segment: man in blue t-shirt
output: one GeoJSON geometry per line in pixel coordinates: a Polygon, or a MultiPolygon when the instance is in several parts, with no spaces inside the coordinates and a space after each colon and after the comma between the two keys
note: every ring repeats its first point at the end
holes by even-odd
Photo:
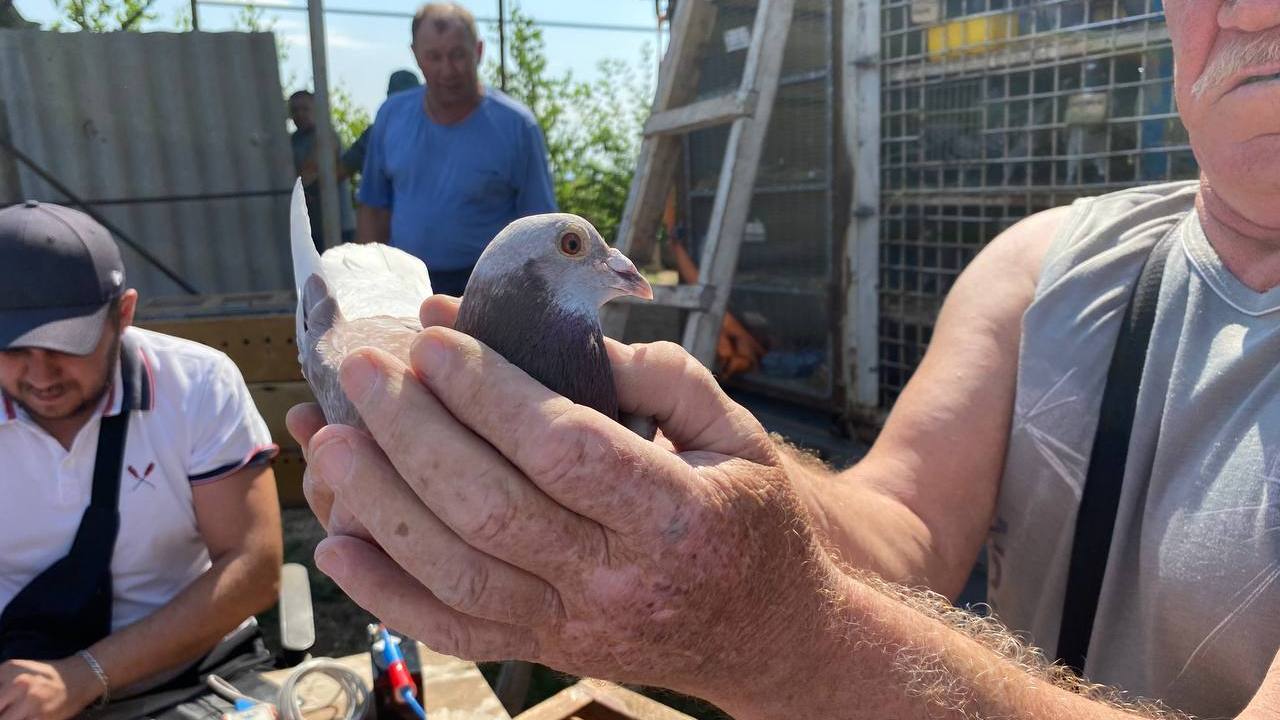
{"type": "Polygon", "coordinates": [[[427,86],[393,95],[380,107],[371,134],[361,182],[358,233],[359,242],[387,242],[425,260],[436,292],[461,296],[474,264],[487,244],[506,224],[522,216],[556,211],[544,139],[530,110],[501,92],[483,86],[476,72],[484,50],[471,12],[453,3],[434,3],[423,6],[412,21],[413,51],[427,86]]]}

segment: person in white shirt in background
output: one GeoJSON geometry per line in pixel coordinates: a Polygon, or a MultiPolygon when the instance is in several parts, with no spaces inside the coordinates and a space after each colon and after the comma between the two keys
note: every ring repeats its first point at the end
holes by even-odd
{"type": "Polygon", "coordinates": [[[127,288],[119,249],[105,229],[82,212],[55,205],[30,202],[0,211],[0,499],[0,719],[57,720],[74,716],[95,702],[189,682],[194,667],[215,649],[260,653],[261,643],[252,616],[276,602],[282,556],[280,513],[270,459],[278,452],[237,368],[225,355],[199,344],[131,327],[139,294],[127,288]]]}

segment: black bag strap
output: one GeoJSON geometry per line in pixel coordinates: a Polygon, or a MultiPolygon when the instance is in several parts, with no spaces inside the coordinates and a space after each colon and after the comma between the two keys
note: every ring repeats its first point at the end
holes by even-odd
{"type": "Polygon", "coordinates": [[[1173,244],[1174,232],[1169,232],[1152,250],[1145,263],[1126,310],[1108,371],[1098,424],[1077,517],[1058,644],[1058,659],[1078,675],[1083,673],[1115,526],[1138,397],[1156,311],[1165,264],[1173,244]]]}
{"type": "Polygon", "coordinates": [[[126,334],[122,339],[119,363],[121,380],[121,386],[118,390],[122,395],[120,413],[102,418],[99,430],[92,481],[91,506],[114,512],[118,511],[120,479],[123,470],[124,452],[131,410],[139,409],[138,393],[141,389],[137,380],[140,370],[139,347],[130,335],[126,334]]]}

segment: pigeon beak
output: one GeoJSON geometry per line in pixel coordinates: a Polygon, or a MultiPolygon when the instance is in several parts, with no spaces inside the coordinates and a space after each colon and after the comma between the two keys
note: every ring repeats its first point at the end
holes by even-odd
{"type": "Polygon", "coordinates": [[[646,300],[653,300],[653,292],[649,283],[639,272],[631,261],[616,248],[611,248],[605,263],[612,274],[610,286],[617,290],[622,294],[634,296],[646,300]]]}

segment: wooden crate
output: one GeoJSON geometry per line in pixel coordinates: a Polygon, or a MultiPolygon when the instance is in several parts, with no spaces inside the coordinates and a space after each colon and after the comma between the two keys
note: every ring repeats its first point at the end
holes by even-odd
{"type": "Polygon", "coordinates": [[[301,449],[283,449],[273,461],[272,466],[275,476],[281,506],[285,508],[302,508],[307,506],[302,483],[305,466],[301,449]]]}
{"type": "Polygon", "coordinates": [[[248,387],[255,404],[265,420],[274,442],[282,448],[296,448],[297,444],[287,430],[285,419],[289,409],[300,403],[314,402],[314,397],[308,384],[304,381],[278,383],[250,383],[248,387]]]}
{"type": "Polygon", "coordinates": [[[566,689],[534,707],[527,710],[516,716],[515,720],[693,720],[688,716],[618,685],[598,680],[588,679],[566,689]]]}
{"type": "Polygon", "coordinates": [[[140,327],[202,343],[226,353],[237,365],[248,383],[272,382],[277,383],[302,380],[295,342],[295,303],[292,292],[160,298],[140,305],[137,323],[140,327]]]}

